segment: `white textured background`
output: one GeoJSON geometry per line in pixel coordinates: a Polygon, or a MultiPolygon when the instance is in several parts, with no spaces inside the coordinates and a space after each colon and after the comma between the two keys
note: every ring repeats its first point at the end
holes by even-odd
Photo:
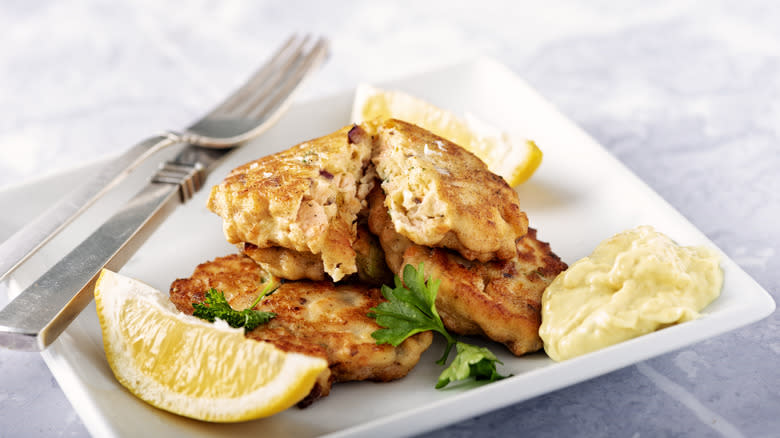
{"type": "MultiPolygon", "coordinates": [[[[356,2],[213,2],[5,1],[0,8],[0,188],[116,154],[149,134],[185,126],[241,81],[290,31],[309,31],[328,35],[333,45],[331,59],[298,97],[304,99],[352,89],[358,81],[392,79],[484,53],[507,65],[572,118],[704,232],[777,299],[779,286],[780,148],[780,6],[771,1],[663,1],[517,2],[508,0],[471,3],[450,1],[356,2]]],[[[780,320],[775,313],[764,321],[677,352],[435,432],[433,436],[650,436],[776,436],[780,427],[780,320]]],[[[0,351],[0,436],[82,436],[88,434],[38,355],[0,351]]],[[[12,216],[25,209],[6,205],[3,214],[12,216]]],[[[1,229],[0,239],[14,230],[1,229]]]]}

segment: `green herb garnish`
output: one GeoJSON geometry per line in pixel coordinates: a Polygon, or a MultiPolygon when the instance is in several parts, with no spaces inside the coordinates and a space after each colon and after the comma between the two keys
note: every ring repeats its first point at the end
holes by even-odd
{"type": "Polygon", "coordinates": [[[444,366],[453,346],[457,345],[457,354],[451,365],[440,376],[436,388],[442,388],[451,382],[472,377],[478,380],[494,381],[504,377],[497,373],[496,366],[497,358],[487,349],[459,342],[447,332],[435,307],[435,302],[440,280],[429,279],[426,283],[422,264],[416,269],[411,265],[406,265],[403,270],[403,281],[396,275],[394,282],[396,287],[382,286],[382,294],[388,301],[370,309],[368,316],[373,317],[382,328],[373,332],[372,336],[379,344],[388,343],[397,347],[407,338],[415,334],[430,330],[440,333],[448,341],[443,355],[436,363],[444,366]]]}
{"type": "Polygon", "coordinates": [[[248,308],[240,311],[233,309],[225,298],[224,293],[213,288],[209,289],[202,303],[192,303],[194,309],[193,316],[213,322],[218,318],[225,321],[229,325],[235,328],[244,327],[245,333],[250,331],[260,325],[268,322],[277,315],[271,312],[257,311],[253,310],[263,297],[269,295],[278,289],[279,285],[269,283],[265,288],[248,308]]]}
{"type": "Polygon", "coordinates": [[[441,280],[424,280],[423,267],[421,263],[418,271],[411,265],[406,265],[403,270],[404,282],[396,275],[394,279],[395,289],[383,284],[381,291],[383,295],[388,301],[370,309],[368,316],[376,319],[378,325],[385,328],[372,332],[372,337],[377,340],[377,344],[389,343],[397,347],[407,338],[415,334],[430,330],[436,331],[444,336],[447,341],[447,346],[443,356],[436,363],[443,365],[456,341],[446,330],[435,308],[435,300],[441,280]]]}
{"type": "Polygon", "coordinates": [[[448,368],[443,371],[439,377],[436,387],[438,389],[442,388],[452,382],[460,380],[464,380],[470,377],[474,377],[476,381],[485,380],[491,382],[507,377],[499,374],[496,369],[496,363],[504,364],[497,359],[495,355],[486,348],[463,343],[458,341],[456,345],[457,354],[455,358],[448,368]]]}

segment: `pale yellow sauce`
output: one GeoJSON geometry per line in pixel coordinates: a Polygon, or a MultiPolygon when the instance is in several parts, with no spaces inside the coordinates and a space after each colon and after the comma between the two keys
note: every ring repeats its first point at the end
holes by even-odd
{"type": "Polygon", "coordinates": [[[723,279],[717,252],[707,247],[680,247],[667,237],[648,226],[641,226],[617,235],[601,243],[590,256],[576,262],[558,276],[545,291],[542,298],[542,322],[539,333],[547,354],[556,361],[564,360],[606,347],[671,325],[697,318],[700,311],[720,295],[723,279]]]}

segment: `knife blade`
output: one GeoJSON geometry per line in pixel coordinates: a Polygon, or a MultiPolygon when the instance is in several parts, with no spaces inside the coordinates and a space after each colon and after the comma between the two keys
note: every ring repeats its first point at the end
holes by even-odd
{"type": "Polygon", "coordinates": [[[66,195],[44,213],[21,228],[4,242],[0,243],[0,281],[11,274],[39,249],[85,211],[96,201],[116,186],[129,174],[150,157],[159,151],[176,143],[176,139],[170,136],[156,136],[139,143],[105,165],[87,182],[66,195]]]}
{"type": "Polygon", "coordinates": [[[119,270],[151,234],[178,205],[190,199],[201,186],[207,175],[232,149],[214,149],[188,145],[173,160],[163,163],[147,185],[81,243],[5,306],[0,312],[0,346],[15,350],[32,351],[42,351],[55,340],[87,305],[92,300],[92,290],[100,272],[104,267],[113,270],[119,270]]]}

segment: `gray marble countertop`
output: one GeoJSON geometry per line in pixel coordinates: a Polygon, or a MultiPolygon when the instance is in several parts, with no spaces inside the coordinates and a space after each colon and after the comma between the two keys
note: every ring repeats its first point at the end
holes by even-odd
{"type": "MultiPolygon", "coordinates": [[[[482,1],[469,7],[455,1],[356,2],[194,2],[109,2],[85,1],[2,2],[0,13],[0,187],[16,185],[96,159],[112,156],[152,133],[185,125],[246,77],[262,57],[291,31],[312,31],[330,36],[333,46],[330,61],[297,98],[307,99],[349,89],[362,80],[380,81],[422,71],[481,54],[490,55],[511,68],[583,128],[699,228],[777,299],[780,295],[780,226],[780,8],[772,1],[540,2],[482,1]]],[[[431,432],[427,436],[690,436],[775,437],[780,429],[780,323],[777,312],[758,323],[565,389],[431,432]]],[[[86,429],[38,354],[0,350],[0,436],[88,436],[86,429]]],[[[6,205],[4,216],[32,214],[23,208],[6,205]]],[[[15,230],[3,227],[0,240],[15,230]]]]}

